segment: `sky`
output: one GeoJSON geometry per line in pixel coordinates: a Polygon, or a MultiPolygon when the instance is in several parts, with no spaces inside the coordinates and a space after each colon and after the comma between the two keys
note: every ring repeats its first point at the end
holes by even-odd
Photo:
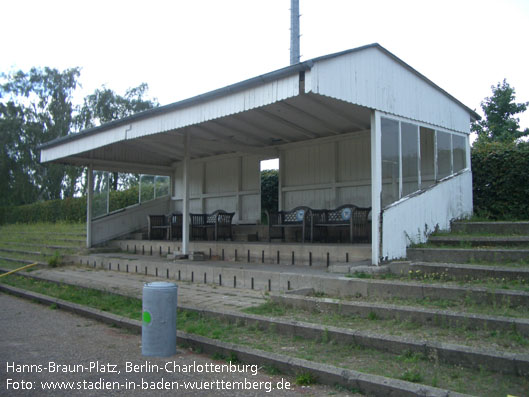
{"type": "MultiPolygon", "coordinates": [[[[80,81],[83,87],[76,94],[76,102],[103,85],[121,94],[145,81],[149,86],[149,96],[157,98],[162,105],[178,101],[287,66],[289,62],[290,32],[290,0],[148,0],[90,0],[19,0],[2,2],[2,47],[0,51],[0,73],[46,66],[64,69],[77,66],[82,68],[80,81]]],[[[469,107],[481,113],[480,102],[491,93],[491,87],[504,79],[515,89],[517,102],[529,101],[529,33],[529,0],[459,0],[455,1],[407,0],[392,1],[300,0],[301,61],[323,55],[377,42],[469,107]]],[[[522,128],[529,128],[529,110],[520,119],[522,128]]]]}

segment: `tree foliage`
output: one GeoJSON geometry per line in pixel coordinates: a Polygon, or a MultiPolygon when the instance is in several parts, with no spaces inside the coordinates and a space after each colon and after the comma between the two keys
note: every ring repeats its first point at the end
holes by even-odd
{"type": "Polygon", "coordinates": [[[518,143],[489,142],[480,144],[472,149],[473,196],[474,206],[474,212],[481,217],[497,220],[529,220],[529,172],[529,143],[524,142],[518,143]]]}
{"type": "Polygon", "coordinates": [[[26,204],[39,200],[59,199],[63,190],[72,190],[65,178],[67,167],[54,164],[40,164],[39,159],[38,145],[51,140],[68,134],[72,126],[72,95],[76,87],[80,72],[78,68],[68,69],[62,72],[49,68],[33,68],[27,73],[20,71],[8,75],[2,74],[0,88],[0,132],[2,148],[2,159],[0,165],[0,185],[5,193],[0,196],[0,205],[26,204]]]}
{"type": "MultiPolygon", "coordinates": [[[[143,83],[138,86],[127,90],[124,96],[119,95],[112,90],[104,86],[100,89],[96,89],[93,94],[89,95],[84,99],[84,103],[75,119],[75,123],[79,129],[87,129],[116,120],[159,106],[156,99],[151,100],[145,98],[148,88],[147,83],[143,83]]],[[[121,178],[121,184],[127,188],[138,183],[138,175],[131,175],[119,174],[116,172],[111,175],[110,184],[113,190],[117,190],[121,178]]],[[[102,180],[95,180],[96,191],[102,180]]]]}
{"type": "MultiPolygon", "coordinates": [[[[7,74],[0,74],[0,189],[4,192],[0,196],[0,206],[8,206],[28,204],[37,201],[72,197],[84,188],[82,179],[83,169],[59,164],[41,164],[38,146],[49,141],[157,106],[156,100],[145,99],[148,88],[147,84],[141,84],[137,87],[127,90],[124,96],[119,95],[104,86],[85,98],[82,106],[75,106],[72,100],[80,75],[80,68],[73,68],[62,71],[47,68],[32,68],[29,72],[19,71],[7,74]]],[[[118,178],[115,174],[112,183],[117,188],[118,178]]]]}
{"type": "Polygon", "coordinates": [[[503,82],[491,87],[493,96],[485,98],[481,105],[485,118],[472,124],[472,131],[478,134],[477,145],[489,142],[496,142],[511,143],[525,136],[529,136],[529,129],[520,130],[519,122],[519,118],[513,117],[517,114],[524,112],[529,104],[529,102],[519,103],[515,103],[515,89],[509,85],[504,78],[503,82]]]}
{"type": "Polygon", "coordinates": [[[261,205],[262,211],[269,211],[269,212],[278,210],[278,187],[279,175],[278,170],[262,170],[261,173],[261,205]]]}

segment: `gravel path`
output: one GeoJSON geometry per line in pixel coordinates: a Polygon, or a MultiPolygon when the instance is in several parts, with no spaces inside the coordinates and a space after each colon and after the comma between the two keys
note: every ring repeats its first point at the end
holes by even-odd
{"type": "Polygon", "coordinates": [[[244,372],[230,372],[225,361],[217,361],[181,348],[176,355],[169,358],[146,358],[141,355],[141,337],[100,323],[0,293],[2,332],[0,343],[0,395],[17,396],[65,395],[98,396],[128,395],[139,396],[179,395],[186,396],[323,396],[346,396],[352,394],[319,385],[307,387],[292,386],[292,390],[278,390],[276,385],[286,382],[293,383],[293,379],[267,375],[260,367],[236,367],[244,372]],[[72,386],[82,390],[44,391],[41,382],[72,382],[72,386]],[[202,386],[202,391],[184,390],[185,384],[202,386]],[[173,390],[142,390],[142,387],[157,388],[163,386],[173,390]],[[240,389],[245,386],[256,386],[258,390],[240,389]],[[126,372],[135,365],[138,372],[126,372]],[[111,369],[121,373],[110,373],[111,369]],[[96,389],[106,386],[106,390],[96,389]],[[154,372],[157,365],[160,371],[154,372]],[[175,371],[175,366],[182,371],[175,371]],[[183,372],[186,367],[190,372],[183,372]]]}

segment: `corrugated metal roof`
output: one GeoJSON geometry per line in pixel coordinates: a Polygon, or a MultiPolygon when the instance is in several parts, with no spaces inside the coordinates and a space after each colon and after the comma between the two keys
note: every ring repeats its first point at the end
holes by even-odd
{"type": "Polygon", "coordinates": [[[376,42],[371,44],[315,58],[265,74],[249,79],[218,89],[180,101],[148,110],[92,128],[83,131],[79,133],[71,134],[40,145],[37,149],[43,149],[52,147],[113,128],[119,126],[129,124],[130,122],[148,118],[200,103],[229,94],[237,92],[304,71],[310,70],[315,63],[372,48],[378,49],[418,77],[445,95],[468,111],[471,116],[477,120],[481,119],[480,115],[475,112],[396,56],[376,42]]]}

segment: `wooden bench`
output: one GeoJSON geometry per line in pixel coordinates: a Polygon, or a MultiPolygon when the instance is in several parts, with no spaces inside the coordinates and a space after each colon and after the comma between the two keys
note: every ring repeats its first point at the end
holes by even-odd
{"type": "Polygon", "coordinates": [[[170,230],[171,236],[169,237],[173,240],[176,239],[181,240],[182,238],[183,215],[180,213],[173,213],[169,216],[170,218],[170,224],[171,228],[170,230]]]}
{"type": "Polygon", "coordinates": [[[280,238],[278,237],[273,237],[273,231],[278,230],[281,232],[280,237],[282,241],[285,241],[285,229],[290,228],[297,229],[301,229],[301,241],[305,243],[305,238],[310,232],[311,210],[309,207],[303,206],[299,206],[289,211],[267,212],[269,233],[269,243],[274,238],[280,238]]]}
{"type": "Polygon", "coordinates": [[[173,213],[169,215],[147,215],[148,223],[148,240],[162,240],[181,239],[182,235],[182,213],[173,213]]]}
{"type": "Polygon", "coordinates": [[[171,227],[169,223],[168,216],[164,215],[147,215],[148,225],[148,240],[159,240],[170,239],[170,229],[171,227]]]}
{"type": "Polygon", "coordinates": [[[229,213],[223,210],[217,210],[210,214],[190,214],[191,222],[191,239],[194,240],[199,239],[208,240],[208,230],[214,230],[214,240],[217,241],[221,237],[225,239],[228,238],[233,241],[232,228],[232,219],[235,213],[229,213]]]}
{"type": "Polygon", "coordinates": [[[349,242],[370,242],[370,232],[368,222],[368,216],[371,211],[371,207],[363,208],[350,204],[345,204],[333,210],[313,210],[311,214],[311,243],[315,235],[315,231],[319,229],[322,233],[326,242],[328,241],[328,234],[329,228],[346,228],[349,236],[349,242]]]}

